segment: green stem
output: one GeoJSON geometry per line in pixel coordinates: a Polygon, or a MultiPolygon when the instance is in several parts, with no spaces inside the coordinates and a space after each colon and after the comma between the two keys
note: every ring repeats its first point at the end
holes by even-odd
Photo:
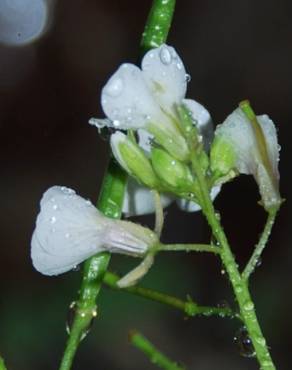
{"type": "Polygon", "coordinates": [[[242,271],[242,276],[243,280],[248,281],[250,275],[255,269],[257,265],[263,251],[268,241],[272,228],[274,224],[277,213],[277,210],[272,210],[268,215],[265,227],[262,233],[259,241],[255,248],[253,253],[248,262],[243,272],[242,271]]]}
{"type": "Polygon", "coordinates": [[[6,366],[5,365],[4,361],[0,356],[0,370],[7,370],[6,366]]]}
{"type": "MultiPolygon", "coordinates": [[[[87,331],[92,319],[96,314],[96,299],[99,293],[101,287],[103,276],[107,269],[110,259],[110,253],[102,253],[91,258],[84,263],[83,277],[78,301],[76,303],[76,311],[59,370],[70,370],[78,347],[81,340],[87,331]]],[[[98,208],[107,216],[113,218],[120,218],[127,177],[123,170],[111,159],[108,169],[105,175],[100,194],[98,204],[98,208]]],[[[166,41],[173,14],[175,1],[160,1],[154,0],[141,42],[141,50],[143,53],[154,46],[156,42],[158,46],[166,41]]]]}
{"type": "MultiPolygon", "coordinates": [[[[99,293],[101,287],[103,276],[107,269],[109,263],[110,257],[109,253],[104,252],[92,257],[84,263],[83,276],[79,297],[76,303],[76,309],[73,321],[59,370],[67,370],[71,368],[76,352],[80,342],[86,334],[91,322],[96,315],[96,299],[99,293]]],[[[114,218],[120,218],[126,180],[126,175],[114,161],[110,160],[107,172],[103,182],[98,203],[98,207],[106,216],[114,218]]]]}
{"type": "Polygon", "coordinates": [[[216,246],[205,244],[161,244],[157,247],[156,251],[189,251],[204,252],[208,252],[216,254],[220,254],[221,253],[221,249],[216,246]]]}
{"type": "Polygon", "coordinates": [[[117,286],[117,282],[120,278],[119,276],[110,272],[106,272],[103,282],[112,289],[117,290],[122,290],[135,295],[157,302],[161,303],[179,310],[183,312],[187,315],[191,317],[199,315],[208,316],[212,316],[227,317],[234,318],[234,317],[241,318],[235,313],[228,307],[223,307],[201,306],[196,303],[190,299],[186,301],[184,301],[176,297],[150,289],[142,287],[137,285],[132,287],[124,288],[122,289],[117,286]]]}
{"type": "Polygon", "coordinates": [[[239,307],[241,316],[254,347],[256,356],[261,367],[261,370],[275,370],[275,366],[270,355],[267,345],[259,324],[255,311],[254,304],[250,295],[247,283],[242,277],[240,273],[225,234],[217,216],[210,197],[207,182],[204,176],[198,160],[195,156],[192,159],[192,167],[197,177],[201,193],[202,208],[212,230],[213,234],[222,248],[220,255],[223,263],[227,272],[235,294],[239,307]]]}
{"type": "Polygon", "coordinates": [[[166,357],[166,356],[154,347],[153,344],[140,333],[136,331],[133,331],[129,333],[129,339],[132,345],[133,345],[145,354],[153,364],[163,369],[170,370],[184,370],[185,368],[180,366],[166,357]]]}
{"type": "Polygon", "coordinates": [[[149,13],[145,28],[142,36],[140,48],[141,48],[142,55],[152,48],[158,47],[162,44],[166,42],[167,37],[172,21],[176,0],[153,0],[151,9],[149,13]]]}

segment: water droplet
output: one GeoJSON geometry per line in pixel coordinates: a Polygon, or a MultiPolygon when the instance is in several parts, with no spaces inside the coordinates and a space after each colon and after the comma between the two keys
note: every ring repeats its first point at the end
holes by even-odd
{"type": "Polygon", "coordinates": [[[243,310],[249,312],[253,310],[254,309],[254,305],[252,301],[249,300],[245,302],[243,306],[243,310]]]}
{"type": "Polygon", "coordinates": [[[109,140],[111,135],[115,132],[115,129],[111,127],[104,127],[100,129],[99,130],[99,134],[102,140],[107,141],[109,140]]]}
{"type": "Polygon", "coordinates": [[[58,205],[56,204],[54,204],[52,208],[55,210],[57,210],[58,209],[58,205]]]}
{"type": "Polygon", "coordinates": [[[54,224],[56,221],[56,217],[54,216],[53,215],[50,219],[51,224],[54,224]]]}
{"type": "Polygon", "coordinates": [[[179,70],[181,70],[183,67],[182,63],[178,62],[176,65],[179,70]]]}
{"type": "Polygon", "coordinates": [[[72,189],[68,188],[64,186],[63,187],[62,185],[61,190],[64,194],[70,195],[75,194],[75,191],[72,189]]]}
{"type": "Polygon", "coordinates": [[[256,267],[260,267],[262,263],[262,258],[260,257],[258,257],[256,263],[256,267]]]}
{"type": "Polygon", "coordinates": [[[111,80],[106,87],[106,92],[109,96],[114,97],[118,97],[121,93],[123,89],[123,82],[121,78],[115,78],[111,80]]]}
{"type": "Polygon", "coordinates": [[[72,269],[71,271],[76,272],[80,271],[80,265],[75,265],[72,269]]]}
{"type": "Polygon", "coordinates": [[[70,233],[66,233],[65,236],[66,239],[68,239],[72,236],[71,235],[70,233]]]}
{"type": "Polygon", "coordinates": [[[78,311],[77,305],[77,301],[73,301],[69,306],[66,323],[66,332],[70,335],[72,325],[74,321],[75,315],[78,313],[81,317],[85,317],[89,312],[91,319],[88,326],[84,331],[81,336],[80,340],[83,340],[87,335],[92,327],[94,319],[97,315],[97,312],[95,308],[88,312],[84,311],[78,311]]]}
{"type": "Polygon", "coordinates": [[[230,307],[229,303],[225,300],[222,300],[218,302],[217,305],[218,308],[225,308],[229,309],[230,307]]]}
{"type": "Polygon", "coordinates": [[[187,83],[191,81],[191,76],[189,74],[185,74],[185,80],[187,83]]]}
{"type": "Polygon", "coordinates": [[[265,338],[257,336],[255,337],[255,341],[259,344],[264,347],[266,345],[266,341],[265,338]]]}
{"type": "Polygon", "coordinates": [[[172,60],[172,56],[171,56],[170,52],[166,46],[163,46],[161,49],[159,54],[161,62],[165,65],[169,65],[170,64],[172,60]]]}
{"type": "Polygon", "coordinates": [[[241,327],[237,332],[234,338],[234,340],[239,350],[239,352],[241,356],[250,358],[255,356],[255,351],[251,340],[245,327],[241,327]]]}
{"type": "Polygon", "coordinates": [[[116,128],[117,127],[120,125],[120,121],[118,120],[113,120],[113,124],[116,128]]]}
{"type": "Polygon", "coordinates": [[[236,293],[239,294],[242,292],[242,288],[241,285],[235,285],[235,287],[234,288],[236,293]]]}

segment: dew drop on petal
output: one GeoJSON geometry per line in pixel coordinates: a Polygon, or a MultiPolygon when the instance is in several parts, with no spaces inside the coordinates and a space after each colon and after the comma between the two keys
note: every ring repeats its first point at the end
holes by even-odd
{"type": "Polygon", "coordinates": [[[161,62],[165,65],[169,65],[172,61],[172,57],[170,52],[166,46],[163,46],[161,49],[159,54],[161,62]]]}
{"type": "Polygon", "coordinates": [[[123,82],[121,78],[114,78],[116,79],[112,79],[107,85],[105,91],[108,95],[112,97],[116,97],[120,95],[123,89],[123,82]]]}
{"type": "Polygon", "coordinates": [[[80,265],[75,265],[72,269],[73,272],[77,272],[80,271],[80,265]]]}
{"type": "Polygon", "coordinates": [[[55,210],[57,210],[58,209],[58,205],[56,204],[54,204],[52,208],[55,210]]]}
{"type": "Polygon", "coordinates": [[[179,70],[181,70],[183,67],[182,63],[178,62],[176,65],[179,70]]]}
{"type": "Polygon", "coordinates": [[[54,224],[56,221],[56,217],[54,216],[53,215],[50,219],[51,224],[54,224]]]}
{"type": "Polygon", "coordinates": [[[185,80],[187,83],[191,81],[191,76],[189,74],[185,74],[185,80]]]}
{"type": "Polygon", "coordinates": [[[75,191],[72,189],[68,188],[64,186],[63,187],[62,185],[61,190],[64,194],[70,195],[75,194],[75,191]]]}

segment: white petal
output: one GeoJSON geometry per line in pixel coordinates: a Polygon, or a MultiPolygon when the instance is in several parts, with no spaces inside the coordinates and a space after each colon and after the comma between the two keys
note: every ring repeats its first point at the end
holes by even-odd
{"type": "Polygon", "coordinates": [[[102,90],[102,97],[101,101],[102,107],[107,117],[111,120],[114,127],[121,129],[135,129],[145,127],[145,126],[149,120],[160,122],[162,113],[161,113],[160,109],[146,85],[141,70],[136,66],[132,64],[122,64],[109,80],[102,90]]]}
{"type": "MultiPolygon", "coordinates": [[[[154,213],[155,209],[155,204],[153,195],[149,189],[138,184],[134,179],[130,178],[128,182],[126,191],[122,210],[126,217],[154,213]]],[[[161,196],[161,200],[163,207],[167,207],[171,203],[173,199],[168,195],[162,194],[161,196]]]]}
{"type": "Polygon", "coordinates": [[[185,68],[180,58],[173,47],[168,46],[164,44],[158,48],[153,49],[146,53],[142,61],[142,69],[145,80],[149,88],[152,92],[160,105],[164,110],[170,113],[170,111],[175,103],[180,104],[185,95],[187,85],[185,68]]]}
{"type": "Polygon", "coordinates": [[[31,254],[34,266],[39,271],[47,275],[55,275],[69,270],[89,257],[104,249],[102,245],[105,231],[108,224],[107,219],[99,213],[95,207],[89,202],[75,194],[73,190],[64,187],[54,186],[45,193],[41,201],[41,211],[38,216],[35,230],[33,236],[31,254]]]}
{"type": "Polygon", "coordinates": [[[214,135],[214,129],[212,120],[210,115],[206,108],[202,105],[194,100],[190,99],[184,99],[183,102],[192,114],[192,118],[197,122],[197,126],[200,132],[203,136],[203,138],[206,150],[208,150],[213,139],[214,135]]]}
{"type": "Polygon", "coordinates": [[[278,163],[279,161],[279,148],[276,129],[274,124],[272,120],[267,116],[269,115],[260,115],[262,116],[257,116],[258,121],[263,131],[265,138],[269,159],[272,167],[273,173],[276,179],[279,179],[278,163]]]}
{"type": "Polygon", "coordinates": [[[178,199],[177,202],[178,207],[183,211],[188,212],[196,212],[201,210],[201,207],[196,203],[192,201],[189,201],[185,199],[178,199]]]}
{"type": "MultiPolygon", "coordinates": [[[[183,199],[178,199],[177,202],[178,207],[182,210],[188,212],[196,212],[201,210],[201,208],[197,203],[183,199]]],[[[214,200],[219,193],[221,189],[221,186],[214,186],[211,190],[210,194],[212,201],[214,200]]]]}
{"type": "Polygon", "coordinates": [[[150,155],[151,149],[151,141],[153,140],[154,136],[147,132],[146,130],[142,129],[138,129],[137,133],[138,135],[139,141],[138,139],[139,145],[142,148],[146,154],[150,155]]]}
{"type": "Polygon", "coordinates": [[[118,131],[111,135],[110,139],[110,143],[113,154],[115,158],[123,169],[125,169],[128,173],[132,173],[131,172],[126,163],[121,155],[119,148],[119,144],[124,143],[127,141],[127,136],[123,133],[119,131],[118,131]]]}
{"type": "Polygon", "coordinates": [[[236,167],[239,172],[243,174],[255,174],[256,172],[257,166],[260,161],[256,138],[254,134],[253,129],[251,125],[245,115],[239,107],[233,113],[229,115],[222,125],[217,126],[216,131],[216,135],[222,135],[226,141],[229,141],[233,146],[236,153],[237,160],[236,163],[236,167]]]}

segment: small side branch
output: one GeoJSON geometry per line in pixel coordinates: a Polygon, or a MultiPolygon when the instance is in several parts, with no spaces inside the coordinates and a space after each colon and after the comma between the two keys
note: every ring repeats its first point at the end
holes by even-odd
{"type": "Polygon", "coordinates": [[[153,364],[163,369],[170,370],[185,370],[185,367],[180,366],[176,363],[172,361],[162,353],[147,339],[140,333],[136,331],[129,332],[129,337],[130,343],[145,354],[153,364]]]}
{"type": "Polygon", "coordinates": [[[160,244],[157,250],[160,251],[190,251],[203,252],[207,252],[216,254],[220,254],[222,252],[221,251],[220,247],[212,245],[206,244],[160,244]]]}
{"type": "Polygon", "coordinates": [[[247,281],[249,278],[251,274],[255,269],[257,265],[263,251],[268,241],[272,228],[274,224],[277,213],[277,211],[269,212],[268,216],[264,229],[262,233],[259,241],[255,248],[253,253],[248,262],[243,272],[242,271],[242,276],[243,280],[247,281]]]}
{"type": "Polygon", "coordinates": [[[118,287],[117,283],[121,277],[113,273],[107,271],[104,277],[103,283],[112,289],[117,290],[122,290],[135,295],[170,306],[177,309],[181,311],[189,317],[193,317],[198,315],[205,316],[214,316],[234,318],[234,317],[241,318],[238,314],[233,312],[229,307],[223,307],[201,306],[189,299],[185,301],[167,294],[163,293],[150,289],[142,287],[137,285],[135,286],[122,289],[118,287]]]}

